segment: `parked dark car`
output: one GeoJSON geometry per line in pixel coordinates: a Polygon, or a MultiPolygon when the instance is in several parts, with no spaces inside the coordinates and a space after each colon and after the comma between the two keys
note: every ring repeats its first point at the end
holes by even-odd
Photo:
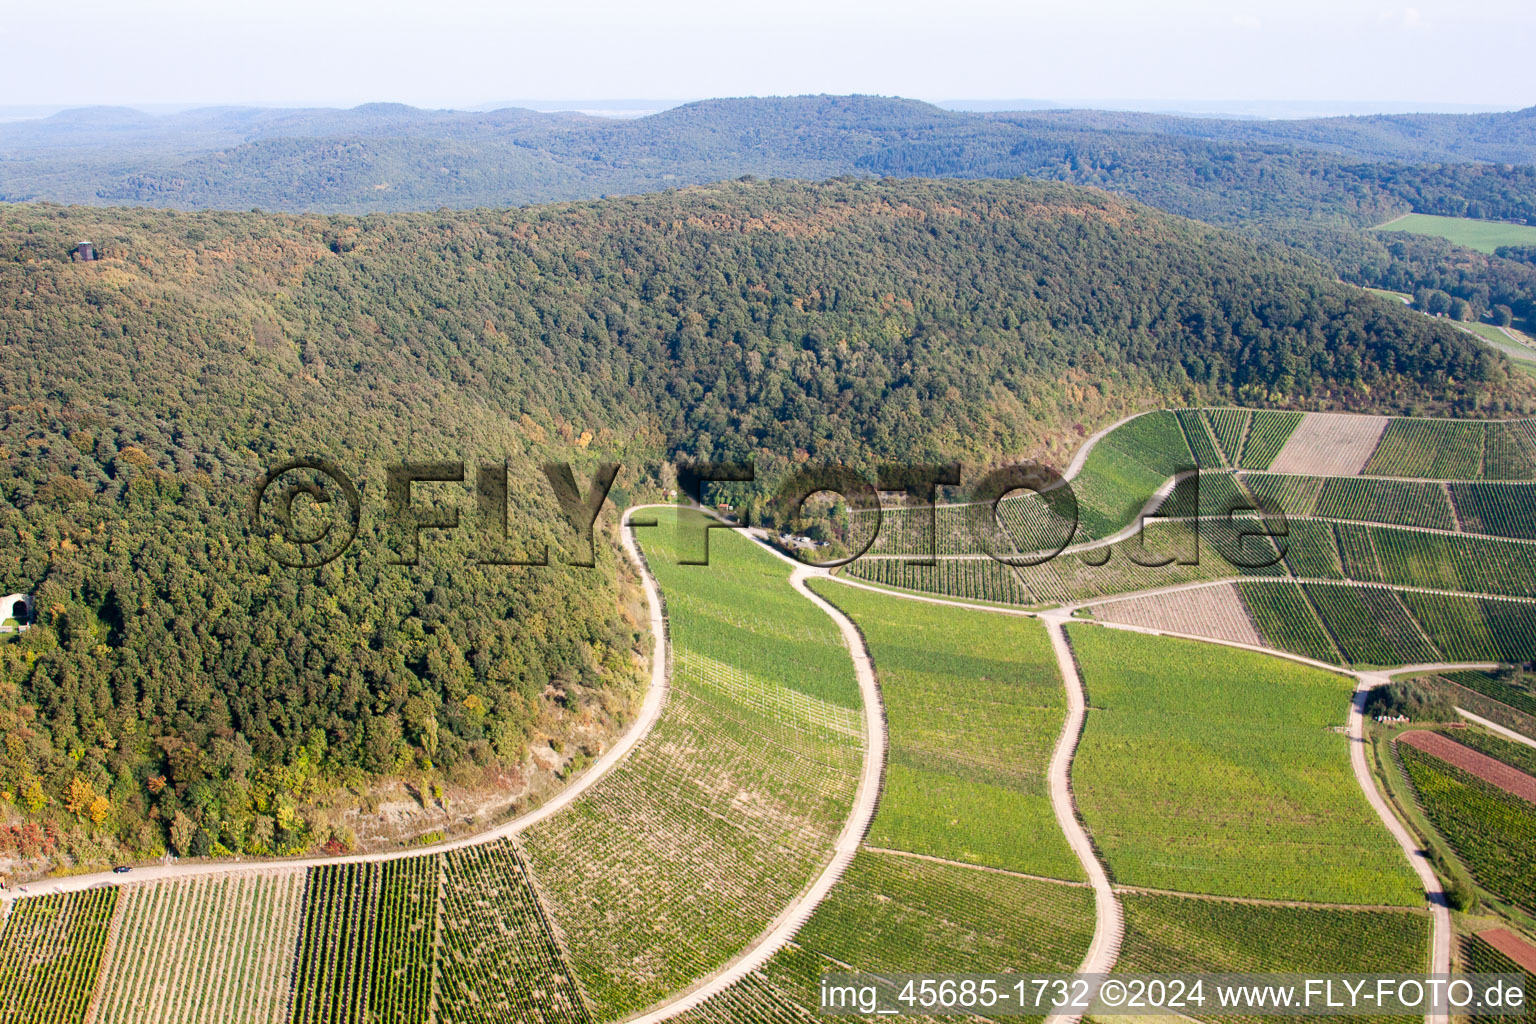
{"type": "Polygon", "coordinates": [[[112,869],[113,873],[126,873],[131,871],[131,867],[126,865],[119,865],[112,869]]]}

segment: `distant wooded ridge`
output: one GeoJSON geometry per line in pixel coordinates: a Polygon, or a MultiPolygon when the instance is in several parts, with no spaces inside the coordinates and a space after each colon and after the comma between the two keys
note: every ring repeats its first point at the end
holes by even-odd
{"type": "Polygon", "coordinates": [[[1409,212],[1536,221],[1536,107],[1508,113],[1387,115],[1289,120],[1222,119],[1097,110],[964,112],[911,100],[867,95],[706,100],[630,120],[512,108],[483,112],[419,109],[397,104],[368,104],[347,110],[214,107],[158,116],[118,107],[81,108],[35,120],[0,124],[0,200],[303,212],[365,212],[514,205],[650,191],[747,175],[820,179],[845,175],[1045,179],[1104,187],[1180,214],[1223,223],[1321,219],[1360,227],[1409,212]]]}

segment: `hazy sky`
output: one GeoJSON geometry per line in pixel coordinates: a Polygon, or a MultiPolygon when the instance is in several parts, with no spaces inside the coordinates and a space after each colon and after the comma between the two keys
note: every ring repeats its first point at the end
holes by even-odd
{"type": "Polygon", "coordinates": [[[1402,101],[1523,106],[1535,103],[1536,4],[1526,0],[1414,0],[1412,6],[1351,0],[1059,0],[1055,2],[782,0],[733,4],[726,0],[543,0],[533,3],[480,0],[257,0],[241,4],[203,0],[12,0],[0,18],[7,44],[0,68],[0,104],[353,103],[377,100],[464,107],[509,98],[662,97],[862,92],[940,99],[992,97],[1402,101]]]}

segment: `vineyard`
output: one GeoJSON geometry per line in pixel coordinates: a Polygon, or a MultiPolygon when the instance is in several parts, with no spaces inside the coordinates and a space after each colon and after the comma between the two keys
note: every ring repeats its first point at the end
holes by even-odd
{"type": "Polygon", "coordinates": [[[1344,579],[1340,540],[1334,524],[1316,520],[1299,519],[1288,522],[1288,534],[1285,541],[1286,551],[1285,564],[1296,577],[1315,579],[1344,579]]]}
{"type": "Polygon", "coordinates": [[[857,708],[857,683],[835,624],[787,586],[788,568],[741,536],[715,530],[707,568],[675,564],[677,536],[662,513],[663,526],[640,536],[666,599],[675,666],[694,668],[676,673],[661,716],[650,735],[622,763],[562,812],[529,828],[522,836],[524,856],[594,1017],[605,1019],[631,1014],[715,970],[747,945],[795,896],[828,858],[853,796],[861,737],[839,736],[833,707],[857,708]],[[722,686],[714,665],[729,666],[728,681],[722,686]],[[773,689],[798,691],[805,703],[786,693],[767,696],[773,689]]]}
{"type": "Polygon", "coordinates": [[[421,1020],[431,1002],[438,863],[436,857],[424,856],[377,863],[350,863],[311,869],[306,877],[303,919],[299,935],[292,1018],[294,1024],[421,1020]]]}
{"type": "Polygon", "coordinates": [[[1528,480],[1536,477],[1536,422],[1529,419],[1515,422],[1495,422],[1488,424],[1488,435],[1485,448],[1484,477],[1489,480],[1528,480]]]}
{"type": "MultiPolygon", "coordinates": [[[[1536,544],[1468,536],[1454,536],[1372,526],[1369,530],[1380,567],[1379,580],[1396,584],[1511,596],[1536,597],[1536,544]]],[[[1356,579],[1369,579],[1364,574],[1356,579]]]]}
{"type": "Polygon", "coordinates": [[[1065,718],[1065,693],[1043,627],[1036,620],[906,601],[836,584],[813,581],[812,587],[854,620],[863,634],[880,681],[888,725],[888,764],[882,800],[868,839],[873,845],[1052,877],[1081,879],[1081,869],[1056,825],[1045,782],[1048,762],[1065,718]]]}
{"type": "Polygon", "coordinates": [[[1456,852],[1479,885],[1529,912],[1536,912],[1536,862],[1529,853],[1536,848],[1536,806],[1412,746],[1394,743],[1395,752],[1411,781],[1424,814],[1456,852]]]}
{"type": "Polygon", "coordinates": [[[119,893],[114,887],[67,894],[51,894],[12,901],[0,932],[0,1019],[21,1024],[83,1024],[97,981],[99,967],[119,893]]]}
{"type": "Polygon", "coordinates": [[[1172,412],[1161,411],[1145,414],[1113,430],[1093,447],[1080,473],[1071,481],[1078,503],[1080,528],[1077,541],[1107,537],[1131,522],[1160,486],[1176,473],[1194,468],[1194,461],[1177,418],[1172,412]]]}
{"type": "MultiPolygon", "coordinates": [[[[1091,890],[866,851],[859,854],[831,896],[810,919],[795,940],[744,981],[675,1019],[686,1024],[810,1024],[827,1019],[814,1008],[817,980],[824,971],[1025,972],[1071,972],[1090,943],[1094,910],[1091,890]]],[[[921,1022],[953,1021],[955,1017],[903,1016],[921,1022]]]]}
{"type": "Polygon", "coordinates": [[[1207,421],[1223,454],[1223,464],[1234,467],[1240,464],[1243,443],[1249,423],[1250,413],[1245,409],[1205,409],[1207,421]]]}
{"type": "Polygon", "coordinates": [[[1195,458],[1195,464],[1202,470],[1226,467],[1230,465],[1219,447],[1204,413],[1199,410],[1180,410],[1176,415],[1190,450],[1195,458]]]}
{"type": "Polygon", "coordinates": [[[1369,807],[1352,776],[1346,738],[1329,728],[1345,722],[1352,687],[1348,678],[1267,655],[1180,640],[1078,626],[1068,627],[1091,707],[1071,776],[1083,819],[1118,884],[1201,893],[1323,902],[1418,905],[1423,895],[1394,842],[1369,807]]]}
{"type": "Polygon", "coordinates": [[[1247,610],[1237,588],[1231,584],[1217,584],[1164,594],[1116,600],[1093,606],[1093,618],[1105,622],[1129,625],[1192,636],[1200,636],[1253,645],[1262,645],[1264,641],[1247,610]]]}
{"type": "MultiPolygon", "coordinates": [[[[522,862],[511,842],[504,841],[452,851],[443,855],[436,1020],[444,1024],[590,1024],[586,1008],[533,891],[522,862]]],[[[427,1020],[424,1001],[415,1015],[400,1019],[414,1021],[427,1020]]],[[[430,972],[431,953],[427,949],[420,963],[430,972]]],[[[430,938],[430,929],[419,932],[430,938]]]]}
{"type": "Polygon", "coordinates": [[[1446,674],[1445,678],[1453,684],[1475,692],[1529,716],[1536,717],[1536,693],[1529,688],[1505,682],[1485,672],[1470,670],[1446,674]]]}
{"type": "Polygon", "coordinates": [[[1335,477],[1327,479],[1319,494],[1312,514],[1321,517],[1455,531],[1457,522],[1444,487],[1435,483],[1335,477]]]}
{"type": "Polygon", "coordinates": [[[1296,430],[1302,423],[1304,417],[1302,413],[1268,410],[1258,410],[1251,414],[1243,449],[1238,465],[1243,469],[1268,470],[1296,430]]]}
{"type": "Polygon", "coordinates": [[[1461,970],[1468,973],[1523,974],[1525,990],[1528,997],[1526,1011],[1517,1016],[1500,1015],[1470,1016],[1466,1019],[1474,1024],[1536,1024],[1536,1000],[1529,1000],[1529,994],[1536,991],[1536,970],[1524,969],[1509,956],[1497,949],[1480,935],[1461,936],[1459,950],[1461,970]]]}
{"type": "Polygon", "coordinates": [[[1337,664],[1341,660],[1337,649],[1299,586],[1290,582],[1243,582],[1238,585],[1251,616],[1258,626],[1266,645],[1306,656],[1322,662],[1337,664]]]}
{"type": "Polygon", "coordinates": [[[1437,660],[1438,654],[1393,591],[1386,588],[1320,584],[1306,584],[1304,591],[1347,661],[1355,666],[1419,664],[1437,660]]]}
{"type": "Polygon", "coordinates": [[[1464,529],[1468,532],[1503,537],[1530,539],[1536,538],[1536,485],[1500,483],[1455,483],[1448,486],[1464,529]]]}
{"type": "Polygon", "coordinates": [[[1262,502],[1261,506],[1267,510],[1277,510],[1293,517],[1312,515],[1325,479],[1321,477],[1264,473],[1244,473],[1241,478],[1243,483],[1252,494],[1262,502]]]}
{"type": "Polygon", "coordinates": [[[1507,599],[1479,598],[1403,591],[1397,595],[1416,618],[1429,638],[1449,661],[1479,661],[1525,662],[1536,659],[1536,603],[1507,599]]]}
{"type": "Polygon", "coordinates": [[[121,890],[114,935],[103,960],[95,1024],[136,1024],[147,1019],[166,1024],[222,1024],[229,1021],[271,1024],[288,1021],[290,984],[304,892],[305,872],[293,870],[231,874],[128,886],[121,890]]]}
{"type": "Polygon", "coordinates": [[[1477,480],[1483,477],[1484,449],[1488,432],[1487,425],[1481,422],[1398,418],[1390,422],[1375,453],[1365,467],[1364,473],[1371,475],[1452,480],[1477,480]]]}
{"type": "MultiPolygon", "coordinates": [[[[947,559],[930,566],[920,566],[904,560],[863,557],[850,564],[843,571],[855,578],[886,586],[985,602],[1026,606],[1049,602],[1055,598],[1038,596],[1023,583],[1012,568],[991,558],[947,559]]],[[[1042,573],[1042,579],[1050,578],[1042,573]]]]}
{"type": "MultiPolygon", "coordinates": [[[[1117,973],[1233,972],[1416,973],[1423,970],[1430,936],[1430,916],[1418,911],[1363,910],[1257,905],[1227,901],[1131,892],[1122,895],[1126,923],[1117,973]]],[[[1229,1016],[1211,1020],[1255,1022],[1277,1018],[1229,1016]]],[[[1422,1018],[1395,1018],[1403,1024],[1417,1024],[1422,1018]]]]}

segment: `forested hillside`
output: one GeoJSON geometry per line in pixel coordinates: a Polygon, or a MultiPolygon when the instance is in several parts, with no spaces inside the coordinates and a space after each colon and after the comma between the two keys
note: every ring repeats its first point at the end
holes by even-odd
{"type": "Polygon", "coordinates": [[[0,125],[0,199],[204,208],[347,212],[509,205],[647,191],[748,175],[819,179],[844,174],[974,178],[1023,176],[1110,188],[1180,214],[1229,224],[1314,219],[1363,226],[1409,211],[1524,220],[1536,214],[1530,167],[1536,160],[1531,113],[1279,122],[1219,121],[1086,111],[989,114],[962,113],[911,100],[869,96],[804,96],[707,100],[629,121],[513,109],[485,112],[432,111],[375,103],[349,110],[206,109],[159,117],[113,108],[69,111],[44,120],[0,125]]]}
{"type": "Polygon", "coordinates": [[[1258,403],[1359,409],[1528,410],[1531,390],[1467,335],[1334,281],[1297,256],[1098,192],[1047,184],[845,180],[826,183],[740,182],[625,199],[515,210],[339,217],[0,206],[0,589],[37,595],[39,623],[0,647],[0,798],[11,821],[49,822],[48,833],[7,832],[8,851],[35,855],[58,843],[85,860],[152,851],[276,853],[349,840],[334,815],[368,800],[379,780],[403,777],[425,795],[523,769],[527,747],[552,737],[570,758],[622,716],[637,673],[638,632],[609,544],[599,540],[596,570],[559,564],[574,552],[538,464],[569,458],[583,482],[599,460],[625,463],[614,498],[655,494],[667,459],[755,459],[764,478],[796,462],[1064,456],[1091,427],[1152,404],[1258,403]],[[363,513],[358,541],[322,570],[282,569],[253,532],[247,508],[260,473],[291,457],[330,458],[360,483],[363,513]],[[460,508],[458,531],[424,535],[419,566],[390,565],[410,547],[385,514],[386,464],[463,459],[465,482],[420,484],[415,506],[460,508]],[[482,527],[473,474],[481,462],[508,463],[509,541],[482,527]],[[547,541],[555,550],[547,569],[485,564],[489,556],[534,553],[547,541]],[[105,258],[72,264],[68,252],[89,238],[105,258]]]}

